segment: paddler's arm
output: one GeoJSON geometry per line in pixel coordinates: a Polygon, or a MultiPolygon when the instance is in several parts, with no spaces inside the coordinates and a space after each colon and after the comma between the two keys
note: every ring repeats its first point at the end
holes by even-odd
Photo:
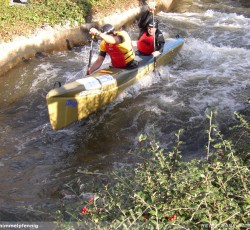
{"type": "Polygon", "coordinates": [[[156,5],[153,3],[146,5],[142,8],[143,13],[142,13],[140,18],[138,22],[138,26],[140,30],[138,40],[139,40],[143,33],[147,31],[147,26],[149,22],[153,17],[153,14],[156,8],[156,5]]]}
{"type": "Polygon", "coordinates": [[[138,27],[143,30],[146,29],[148,23],[152,16],[152,12],[150,8],[148,7],[150,6],[144,6],[143,12],[138,22],[138,27]]]}
{"type": "Polygon", "coordinates": [[[118,44],[122,42],[120,37],[118,36],[109,35],[104,33],[99,32],[96,28],[91,28],[90,30],[90,34],[97,36],[98,36],[102,39],[107,43],[112,44],[118,44]]]}
{"type": "Polygon", "coordinates": [[[88,68],[88,75],[92,74],[94,71],[100,68],[105,58],[104,56],[98,55],[98,57],[94,63],[93,64],[93,65],[88,68]]]}

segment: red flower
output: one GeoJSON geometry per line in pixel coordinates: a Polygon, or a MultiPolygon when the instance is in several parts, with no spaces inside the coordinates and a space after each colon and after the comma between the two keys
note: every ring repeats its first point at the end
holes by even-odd
{"type": "Polygon", "coordinates": [[[94,200],[94,198],[92,196],[88,201],[88,203],[92,203],[94,200]]]}
{"type": "Polygon", "coordinates": [[[177,219],[177,216],[175,214],[171,217],[166,217],[169,221],[173,221],[177,219]]]}
{"type": "Polygon", "coordinates": [[[84,216],[88,211],[89,214],[89,211],[87,207],[83,207],[81,210],[81,212],[84,216]]]}

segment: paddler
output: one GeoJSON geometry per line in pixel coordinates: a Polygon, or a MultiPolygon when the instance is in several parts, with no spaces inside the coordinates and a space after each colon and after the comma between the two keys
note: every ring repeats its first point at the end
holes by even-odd
{"type": "Polygon", "coordinates": [[[105,58],[107,53],[110,55],[111,61],[113,67],[131,69],[136,68],[139,64],[134,60],[135,54],[133,50],[131,38],[125,30],[116,31],[113,25],[109,24],[105,24],[100,31],[95,28],[90,28],[90,34],[101,38],[102,40],[100,44],[99,50],[99,54],[95,62],[88,69],[88,75],[92,73],[96,70],[100,68],[105,58]]]}
{"type": "Polygon", "coordinates": [[[148,3],[146,12],[144,12],[139,20],[138,25],[140,29],[139,37],[138,40],[137,44],[138,54],[141,55],[151,55],[151,54],[155,57],[159,56],[162,53],[165,42],[164,37],[162,33],[159,29],[158,26],[159,22],[158,21],[154,16],[154,12],[156,8],[156,4],[153,2],[149,4],[148,3]]]}

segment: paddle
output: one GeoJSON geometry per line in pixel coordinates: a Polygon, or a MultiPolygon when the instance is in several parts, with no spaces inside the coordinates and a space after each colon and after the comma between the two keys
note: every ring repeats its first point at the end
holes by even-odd
{"type": "Polygon", "coordinates": [[[87,67],[86,75],[89,75],[89,71],[88,70],[91,65],[92,56],[93,50],[93,42],[95,38],[95,37],[93,34],[91,38],[90,48],[89,59],[87,67]]]}
{"type": "MultiPolygon", "coordinates": [[[[156,42],[155,35],[155,24],[154,15],[154,11],[152,12],[153,16],[153,25],[154,35],[153,33],[154,39],[154,51],[156,51],[156,44],[155,40],[156,42]]],[[[156,57],[154,57],[154,70],[153,70],[155,73],[156,65],[156,57]]]]}
{"type": "MultiPolygon", "coordinates": [[[[156,5],[156,3],[155,2],[151,2],[150,4],[150,8],[154,10],[152,10],[153,24],[153,28],[154,34],[153,32],[154,44],[154,51],[156,51],[156,46],[155,31],[155,21],[154,12],[156,5]]],[[[156,68],[156,57],[154,57],[154,67],[153,71],[155,72],[156,68]]]]}

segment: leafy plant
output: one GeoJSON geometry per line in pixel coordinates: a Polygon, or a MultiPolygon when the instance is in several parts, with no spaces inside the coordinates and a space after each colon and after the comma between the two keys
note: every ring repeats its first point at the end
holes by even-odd
{"type": "MultiPolygon", "coordinates": [[[[224,139],[223,135],[213,123],[213,111],[208,116],[210,127],[207,133],[208,135],[207,158],[198,160],[194,159],[188,162],[182,161],[180,147],[182,143],[181,138],[182,129],[176,135],[176,144],[172,151],[166,152],[154,138],[143,135],[139,135],[139,147],[132,153],[141,158],[140,162],[135,169],[128,167],[124,170],[113,173],[113,177],[112,185],[104,187],[104,190],[100,190],[100,199],[93,202],[81,203],[82,209],[80,207],[68,213],[79,213],[75,219],[71,214],[71,220],[92,228],[99,229],[198,229],[246,228],[249,227],[250,202],[250,191],[249,193],[250,180],[249,160],[246,158],[243,160],[235,149],[232,142],[224,139]]],[[[244,123],[242,127],[249,128],[248,124],[244,123]]]]}
{"type": "Polygon", "coordinates": [[[78,23],[82,23],[85,21],[85,17],[89,14],[91,8],[87,0],[80,4],[76,4],[75,2],[67,0],[67,1],[62,0],[54,1],[56,0],[44,1],[32,1],[31,3],[24,6],[14,5],[10,5],[8,1],[0,0],[1,9],[0,10],[0,29],[1,27],[0,39],[10,39],[14,34],[19,35],[25,35],[23,31],[35,30],[33,29],[49,24],[47,25],[53,26],[59,24],[64,25],[68,20],[72,25],[76,22],[78,23]]]}

